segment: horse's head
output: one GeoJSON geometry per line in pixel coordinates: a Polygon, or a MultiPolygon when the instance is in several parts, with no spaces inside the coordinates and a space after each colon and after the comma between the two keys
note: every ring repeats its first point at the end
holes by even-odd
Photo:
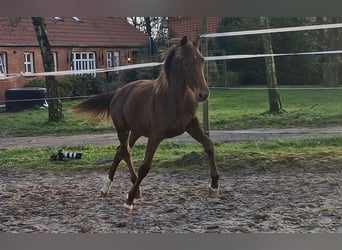
{"type": "Polygon", "coordinates": [[[204,65],[205,61],[202,55],[199,50],[199,38],[193,43],[189,41],[185,35],[181,40],[179,44],[177,45],[169,52],[164,65],[166,74],[169,81],[174,78],[177,84],[184,84],[188,86],[193,92],[195,96],[197,101],[201,102],[206,100],[209,95],[209,89],[206,80],[204,76],[204,65]]]}

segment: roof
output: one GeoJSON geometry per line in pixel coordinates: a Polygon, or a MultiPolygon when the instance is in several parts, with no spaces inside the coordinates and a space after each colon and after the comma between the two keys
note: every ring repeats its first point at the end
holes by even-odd
{"type": "MultiPolygon", "coordinates": [[[[106,17],[82,18],[62,17],[62,20],[57,20],[57,18],[49,17],[44,17],[47,27],[48,38],[51,46],[95,47],[143,47],[147,42],[147,36],[142,32],[138,30],[127,22],[124,18],[116,17],[106,17]]],[[[31,18],[21,17],[23,18],[0,18],[0,46],[38,46],[31,18]]]]}

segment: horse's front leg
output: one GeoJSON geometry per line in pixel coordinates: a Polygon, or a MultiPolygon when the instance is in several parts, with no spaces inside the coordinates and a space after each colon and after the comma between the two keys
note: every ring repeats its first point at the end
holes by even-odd
{"type": "Polygon", "coordinates": [[[209,196],[212,197],[217,197],[218,195],[219,189],[218,182],[219,176],[216,165],[214,157],[214,148],[212,140],[207,136],[200,125],[199,121],[197,117],[195,117],[188,126],[186,131],[196,140],[202,144],[208,156],[209,160],[210,170],[212,181],[211,180],[211,185],[209,187],[209,196]]]}

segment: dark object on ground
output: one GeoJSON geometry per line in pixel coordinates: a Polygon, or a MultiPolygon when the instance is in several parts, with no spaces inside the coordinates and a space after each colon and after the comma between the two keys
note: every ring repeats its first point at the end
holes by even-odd
{"type": "Polygon", "coordinates": [[[56,160],[73,159],[79,159],[81,158],[83,154],[78,152],[64,152],[63,148],[62,150],[61,148],[56,155],[51,155],[50,160],[56,160]]]}
{"type": "Polygon", "coordinates": [[[36,106],[40,106],[40,107],[44,106],[46,102],[45,98],[47,93],[46,88],[32,87],[28,87],[30,88],[15,88],[7,89],[5,92],[6,106],[6,110],[9,111],[18,111],[29,108],[32,108],[36,106]]]}

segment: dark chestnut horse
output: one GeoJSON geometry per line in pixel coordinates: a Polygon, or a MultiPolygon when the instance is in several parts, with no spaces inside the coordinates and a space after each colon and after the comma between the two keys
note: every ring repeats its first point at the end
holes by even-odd
{"type": "Polygon", "coordinates": [[[209,195],[215,198],[218,194],[218,180],[219,176],[214,158],[214,149],[212,141],[208,138],[201,127],[196,114],[198,103],[206,100],[210,93],[203,73],[204,65],[204,59],[198,48],[198,40],[192,43],[185,36],[181,39],[180,44],[171,47],[165,55],[164,62],[159,77],[154,80],[139,80],[128,84],[114,91],[93,97],[75,106],[73,111],[91,119],[99,116],[111,118],[116,128],[120,144],[115,155],[105,184],[101,191],[102,196],[108,194],[118,165],[122,159],[126,162],[130,171],[133,186],[128,195],[125,207],[129,209],[133,208],[133,199],[140,197],[140,190],[139,186],[144,177],[148,174],[155,151],[162,140],[180,135],[186,131],[195,139],[202,144],[208,156],[212,181],[209,190],[209,195]],[[140,136],[148,137],[148,141],[144,160],[136,175],[132,162],[131,149],[140,136]]]}

